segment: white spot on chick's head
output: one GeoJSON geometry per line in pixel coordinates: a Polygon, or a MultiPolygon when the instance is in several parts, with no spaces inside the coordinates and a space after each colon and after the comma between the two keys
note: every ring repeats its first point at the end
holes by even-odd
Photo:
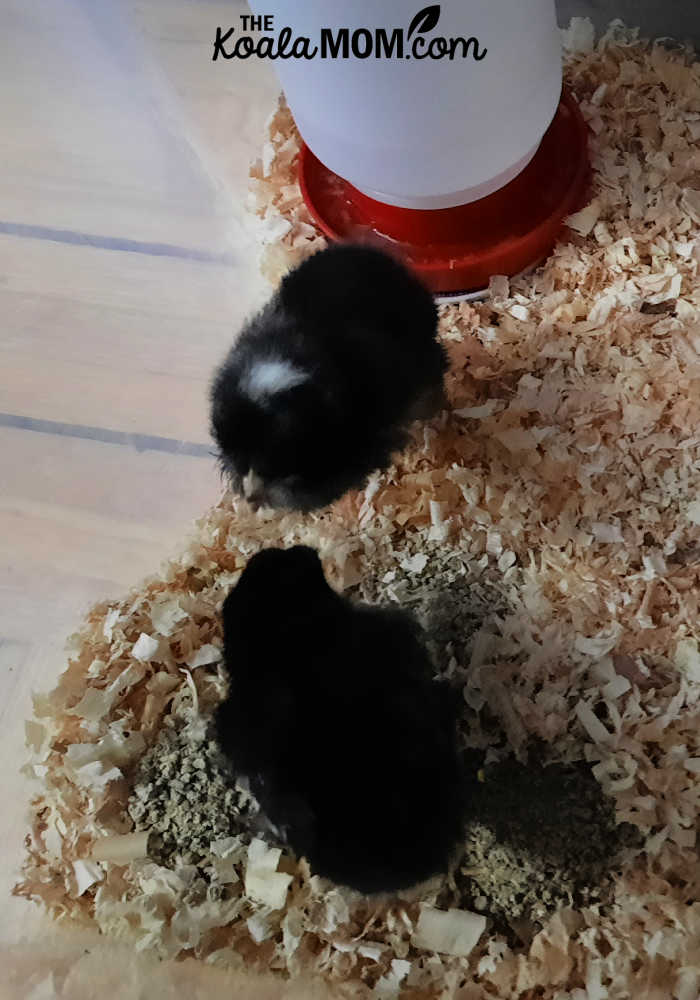
{"type": "Polygon", "coordinates": [[[291,362],[281,359],[267,359],[254,362],[244,373],[240,383],[241,389],[253,402],[264,402],[278,393],[293,388],[306,382],[309,377],[308,373],[294,366],[291,362]]]}

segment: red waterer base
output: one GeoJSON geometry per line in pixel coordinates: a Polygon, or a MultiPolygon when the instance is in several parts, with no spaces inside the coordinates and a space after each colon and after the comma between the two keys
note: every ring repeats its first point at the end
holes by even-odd
{"type": "Polygon", "coordinates": [[[565,90],[554,118],[531,162],[518,176],[501,189],[478,201],[450,208],[434,210],[411,209],[392,206],[369,198],[323,165],[306,146],[302,147],[299,163],[300,188],[312,218],[327,237],[334,241],[345,240],[372,243],[398,255],[419,275],[436,295],[450,296],[477,292],[487,287],[490,277],[496,274],[515,275],[539,263],[552,250],[566,217],[581,208],[587,193],[590,171],[587,150],[587,128],[574,97],[565,90]]]}

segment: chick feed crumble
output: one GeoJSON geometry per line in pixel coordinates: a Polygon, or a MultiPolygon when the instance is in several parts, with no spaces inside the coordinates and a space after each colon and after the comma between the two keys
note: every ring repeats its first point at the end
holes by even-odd
{"type": "MultiPolygon", "coordinates": [[[[616,22],[595,45],[590,25],[576,20],[566,34],[566,77],[588,122],[594,174],[591,202],[568,221],[570,229],[544,265],[529,277],[492,279],[488,301],[440,307],[440,335],[450,354],[449,410],[421,429],[393,467],[321,514],[256,513],[228,495],[199,522],[193,542],[161,574],[118,601],[96,606],[72,644],[68,666],[51,695],[37,697],[27,732],[37,790],[19,894],[161,956],[194,956],[207,963],[275,970],[286,977],[311,972],[353,997],[600,1000],[696,1000],[700,987],[700,878],[696,842],[700,794],[700,278],[700,64],[692,51],[667,43],[649,45],[616,22]],[[479,756],[481,825],[468,830],[462,858],[448,875],[403,896],[368,899],[323,881],[273,841],[244,790],[217,783],[213,757],[172,744],[164,754],[191,776],[201,755],[224,802],[234,802],[228,830],[210,822],[194,801],[190,854],[173,849],[183,827],[148,811],[165,798],[157,795],[134,822],[132,811],[167,720],[202,729],[225,690],[218,611],[249,557],[263,545],[316,546],[329,578],[343,592],[412,606],[428,627],[440,674],[464,695],[463,747],[479,756]],[[567,845],[552,826],[535,845],[538,807],[549,796],[566,816],[573,839],[567,845]],[[570,849],[588,838],[599,849],[575,867],[570,849]],[[526,763],[530,796],[520,793],[526,763]]],[[[305,211],[294,172],[299,139],[283,104],[270,120],[268,143],[251,177],[265,242],[264,269],[273,280],[324,243],[305,211]]]]}
{"type": "Polygon", "coordinates": [[[178,863],[193,864],[209,856],[211,844],[230,836],[245,833],[259,810],[254,798],[232,778],[212,734],[203,726],[179,725],[171,716],[163,726],[156,740],[139,761],[133,779],[128,811],[136,829],[149,833],[148,856],[162,865],[173,867],[178,863]]]}

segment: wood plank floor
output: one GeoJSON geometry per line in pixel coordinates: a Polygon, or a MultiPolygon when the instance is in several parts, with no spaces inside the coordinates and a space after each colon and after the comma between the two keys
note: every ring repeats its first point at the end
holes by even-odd
{"type": "MultiPolygon", "coordinates": [[[[4,808],[0,812],[0,950],[23,937],[40,943],[49,931],[38,909],[8,896],[20,859],[30,785],[18,774],[25,757],[23,732],[32,690],[49,689],[64,666],[63,644],[92,602],[127,590],[183,544],[193,520],[217,499],[220,486],[207,427],[207,391],[211,374],[243,320],[268,293],[257,269],[258,246],[255,228],[246,211],[248,162],[259,153],[264,122],[274,106],[278,87],[268,67],[261,63],[234,66],[211,63],[211,43],[217,24],[230,24],[243,7],[239,0],[144,0],[131,4],[108,0],[5,0],[0,7],[0,774],[4,808]]],[[[76,938],[64,947],[81,950],[76,938]]]]}

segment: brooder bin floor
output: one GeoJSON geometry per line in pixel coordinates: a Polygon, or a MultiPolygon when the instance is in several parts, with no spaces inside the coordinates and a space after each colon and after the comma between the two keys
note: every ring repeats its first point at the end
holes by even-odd
{"type": "MultiPolygon", "coordinates": [[[[589,124],[595,190],[546,264],[529,277],[493,279],[487,302],[441,307],[439,332],[450,354],[449,410],[415,431],[413,443],[392,468],[323,513],[301,516],[253,511],[228,495],[203,517],[184,551],[124,599],[96,606],[71,642],[69,664],[52,693],[35,698],[35,718],[26,726],[37,788],[19,894],[159,955],[293,974],[312,971],[355,997],[547,998],[551,1000],[696,1000],[700,983],[700,871],[696,843],[700,789],[700,278],[700,65],[691,52],[667,44],[647,45],[616,24],[594,48],[586,23],[573,22],[565,73],[589,124]],[[367,899],[324,881],[274,843],[247,789],[231,785],[208,735],[208,716],[224,691],[218,609],[251,554],[264,545],[299,542],[318,547],[332,583],[362,599],[411,606],[427,625],[439,673],[464,691],[461,742],[479,759],[478,818],[468,826],[462,858],[450,874],[403,896],[367,899]]],[[[305,213],[294,172],[298,140],[288,111],[280,105],[251,179],[266,241],[264,266],[271,279],[323,243],[305,213]]],[[[365,781],[390,780],[392,760],[379,760],[365,781]]],[[[419,808],[430,809],[430,788],[419,793],[419,808]]]]}

